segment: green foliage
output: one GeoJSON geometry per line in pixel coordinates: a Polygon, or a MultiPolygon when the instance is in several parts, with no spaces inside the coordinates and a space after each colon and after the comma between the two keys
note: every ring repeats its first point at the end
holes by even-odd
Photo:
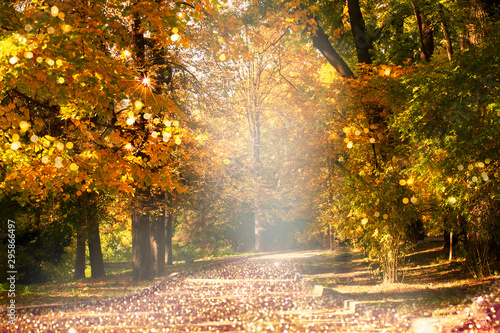
{"type": "Polygon", "coordinates": [[[132,242],[130,229],[127,225],[121,224],[116,225],[107,225],[101,226],[101,243],[104,261],[109,262],[132,261],[132,248],[131,244],[132,242]]]}
{"type": "MultiPolygon", "coordinates": [[[[407,97],[391,121],[390,126],[410,150],[412,163],[407,172],[415,175],[416,183],[412,188],[439,215],[449,216],[444,227],[466,232],[465,245],[468,262],[474,275],[479,277],[490,274],[488,264],[498,256],[495,249],[500,241],[498,229],[499,206],[498,201],[500,190],[498,167],[500,158],[500,147],[497,139],[500,128],[500,89],[498,83],[498,77],[500,73],[498,49],[500,45],[497,34],[493,34],[481,44],[457,55],[451,63],[444,61],[435,61],[433,65],[416,68],[402,80],[407,97]]],[[[496,31],[499,27],[491,26],[491,31],[496,31]]]]}
{"type": "MultiPolygon", "coordinates": [[[[64,217],[59,204],[52,198],[35,206],[33,205],[25,206],[22,210],[16,207],[17,203],[4,198],[0,206],[9,208],[3,210],[8,218],[16,222],[15,236],[16,252],[16,268],[19,273],[18,276],[20,283],[29,283],[49,281],[57,278],[59,273],[53,268],[65,262],[65,253],[71,241],[72,229],[69,225],[64,223],[64,217]]],[[[6,262],[7,244],[2,242],[0,250],[0,259],[6,262]]],[[[3,223],[7,224],[7,218],[3,223]]],[[[7,272],[2,272],[3,276],[7,272]]]]}

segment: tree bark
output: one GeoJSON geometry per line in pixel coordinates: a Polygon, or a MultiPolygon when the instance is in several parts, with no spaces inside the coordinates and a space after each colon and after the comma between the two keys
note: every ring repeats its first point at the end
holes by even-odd
{"type": "Polygon", "coordinates": [[[93,221],[89,226],[88,235],[88,240],[89,254],[91,269],[91,278],[99,278],[105,276],[104,264],[101,246],[99,229],[99,225],[97,221],[93,221]]]}
{"type": "Polygon", "coordinates": [[[333,251],[335,250],[335,237],[332,226],[329,223],[329,230],[328,228],[329,236],[330,246],[330,250],[333,251]]]}
{"type": "Polygon", "coordinates": [[[430,61],[434,51],[434,46],[433,29],[428,25],[427,20],[425,14],[421,12],[420,8],[413,2],[412,2],[414,9],[415,16],[419,33],[420,44],[421,52],[421,60],[428,62],[430,61]]]}
{"type": "Polygon", "coordinates": [[[453,258],[453,230],[454,229],[450,230],[449,241],[450,241],[449,256],[449,260],[450,262],[453,258]]]}
{"type": "Polygon", "coordinates": [[[259,193],[260,163],[260,122],[258,112],[254,118],[252,134],[252,154],[253,176],[253,182],[255,194],[254,195],[254,221],[255,243],[255,252],[261,252],[264,250],[263,237],[263,227],[262,222],[260,218],[260,210],[259,193]]]}
{"type": "Polygon", "coordinates": [[[154,264],[154,269],[155,275],[160,275],[164,272],[165,266],[165,245],[166,247],[165,238],[165,212],[162,207],[159,212],[153,216],[151,230],[151,244],[153,256],[154,264]]]}
{"type": "Polygon", "coordinates": [[[172,265],[173,263],[172,239],[173,235],[172,223],[173,221],[173,215],[171,211],[167,211],[165,212],[166,216],[166,223],[165,234],[166,232],[165,246],[166,264],[168,265],[172,265]]]}
{"type": "Polygon", "coordinates": [[[147,280],[151,280],[154,278],[153,257],[150,238],[150,214],[147,212],[143,212],[140,206],[136,202],[136,206],[132,214],[132,241],[133,281],[138,282],[147,280]]]}
{"type": "Polygon", "coordinates": [[[73,280],[76,280],[85,278],[85,272],[86,266],[85,262],[86,246],[86,240],[85,233],[83,229],[83,223],[79,222],[76,231],[76,251],[75,268],[73,278],[73,280]]]}
{"type": "Polygon", "coordinates": [[[356,51],[359,64],[371,64],[372,62],[369,50],[372,48],[372,44],[371,39],[367,37],[365,23],[358,0],[348,0],[347,2],[352,34],[353,34],[356,51]]]}
{"type": "Polygon", "coordinates": [[[343,59],[336,51],[333,47],[329,40],[329,38],[316,20],[317,27],[316,32],[312,34],[313,46],[319,50],[325,58],[336,70],[343,78],[354,78],[354,74],[351,70],[347,64],[343,59]]]}
{"type": "Polygon", "coordinates": [[[451,61],[453,56],[453,47],[451,39],[451,36],[449,31],[447,22],[444,14],[444,10],[442,5],[440,5],[439,10],[439,19],[440,17],[442,31],[446,42],[446,47],[449,60],[451,61]]]}

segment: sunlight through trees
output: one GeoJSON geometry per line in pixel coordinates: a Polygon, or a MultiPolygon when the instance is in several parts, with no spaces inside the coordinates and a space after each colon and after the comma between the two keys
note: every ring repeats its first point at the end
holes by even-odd
{"type": "Polygon", "coordinates": [[[498,165],[499,101],[498,8],[490,1],[300,1],[167,2],[163,1],[120,2],[107,0],[80,2],[59,0],[48,4],[42,1],[7,1],[0,4],[0,199],[4,219],[19,220],[19,255],[29,257],[36,243],[44,249],[23,264],[35,270],[40,281],[55,278],[54,267],[60,265],[77,279],[85,277],[86,246],[89,250],[92,277],[104,276],[102,240],[103,228],[112,233],[131,231],[129,251],[135,281],[154,279],[176,255],[183,260],[242,251],[284,250],[304,246],[320,246],[328,239],[362,246],[366,255],[379,260],[384,282],[397,282],[405,252],[426,235],[442,235],[459,243],[473,277],[492,275],[489,263],[500,258],[498,165]]]}

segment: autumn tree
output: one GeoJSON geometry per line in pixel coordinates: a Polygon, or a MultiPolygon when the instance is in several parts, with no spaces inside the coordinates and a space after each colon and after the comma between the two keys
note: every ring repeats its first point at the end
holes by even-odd
{"type": "MultiPolygon", "coordinates": [[[[4,78],[0,84],[0,97],[2,109],[1,125],[4,132],[2,149],[3,161],[2,195],[8,194],[23,203],[45,197],[49,193],[62,193],[62,199],[94,192],[112,194],[119,192],[135,195],[137,208],[133,220],[149,232],[138,206],[153,207],[151,199],[156,193],[185,190],[179,170],[182,161],[187,161],[198,144],[183,121],[189,116],[181,111],[180,104],[169,88],[181,73],[173,71],[183,65],[169,53],[158,61],[158,55],[189,41],[180,36],[190,18],[202,15],[194,6],[150,1],[131,4],[110,2],[76,3],[56,1],[49,7],[34,3],[1,3],[2,46],[0,74],[4,78]],[[75,191],[64,191],[69,186],[75,191]]],[[[144,262],[150,263],[150,236],[139,233],[133,238],[146,240],[140,245],[134,240],[134,249],[144,255],[144,262]]],[[[151,278],[149,265],[143,266],[139,263],[136,269],[136,279],[151,278]]],[[[205,11],[210,10],[211,4],[200,4],[205,11]]]]}

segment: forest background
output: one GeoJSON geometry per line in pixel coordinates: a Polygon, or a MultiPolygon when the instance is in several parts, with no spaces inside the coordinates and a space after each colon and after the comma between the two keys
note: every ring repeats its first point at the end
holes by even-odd
{"type": "Polygon", "coordinates": [[[368,256],[379,260],[383,281],[398,282],[399,265],[405,253],[424,235],[443,234],[467,250],[462,253],[474,277],[491,275],[490,264],[500,256],[499,156],[500,105],[498,2],[477,0],[409,1],[307,1],[303,0],[245,1],[3,1],[0,5],[0,155],[1,262],[8,262],[7,219],[15,221],[17,267],[22,284],[59,279],[80,279],[86,276],[103,277],[105,261],[132,261],[134,281],[151,280],[175,260],[248,251],[260,251],[319,246],[334,239],[360,245],[368,256]]]}

